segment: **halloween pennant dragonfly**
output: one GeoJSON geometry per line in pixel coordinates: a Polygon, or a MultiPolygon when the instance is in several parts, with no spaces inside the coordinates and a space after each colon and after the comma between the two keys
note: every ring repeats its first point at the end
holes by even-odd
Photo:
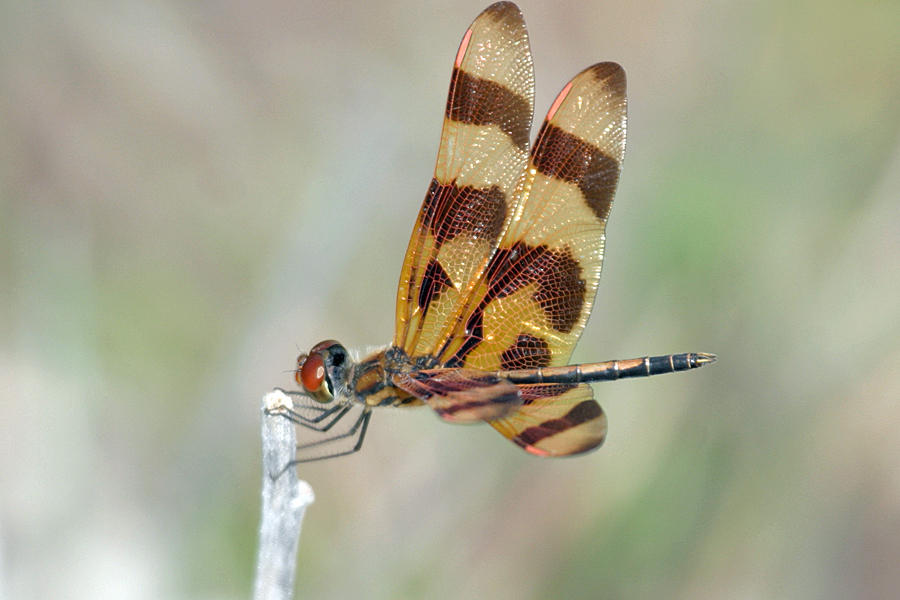
{"type": "Polygon", "coordinates": [[[323,341],[298,358],[294,377],[303,390],[292,394],[314,399],[306,407],[285,407],[284,414],[300,425],[321,432],[328,431],[355,407],[360,412],[346,431],[298,447],[296,463],[348,454],[360,450],[374,407],[428,405],[445,421],[456,423],[485,422],[526,451],[541,456],[569,456],[593,450],[603,443],[607,428],[605,416],[588,383],[693,369],[715,361],[714,354],[686,353],[569,366],[569,358],[589,316],[598,285],[604,251],[605,229],[625,150],[626,112],[625,73],[618,64],[606,62],[591,66],[574,77],[554,100],[529,154],[535,84],[528,37],[521,11],[511,2],[497,2],[480,14],[465,33],[454,63],[435,172],[415,224],[400,274],[393,344],[356,362],[336,340],[323,341]],[[352,447],[327,452],[334,441],[355,440],[352,447]],[[303,454],[322,450],[326,453],[310,457],[303,454]]]}

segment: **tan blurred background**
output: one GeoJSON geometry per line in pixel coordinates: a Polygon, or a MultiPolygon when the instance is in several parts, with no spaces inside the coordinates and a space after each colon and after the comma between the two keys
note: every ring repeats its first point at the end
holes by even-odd
{"type": "MultiPolygon", "coordinates": [[[[301,538],[297,595],[307,598],[888,598],[900,588],[900,109],[900,2],[602,2],[522,0],[536,63],[538,120],[569,76],[598,60],[618,60],[629,72],[629,152],[609,228],[607,260],[596,307],[574,359],[585,361],[684,351],[716,351],[720,363],[700,372],[595,386],[611,422],[606,447],[586,457],[549,462],[526,455],[487,427],[450,427],[425,411],[379,411],[362,454],[300,469],[317,493],[301,538]]],[[[246,598],[250,593],[259,505],[259,399],[275,385],[288,385],[296,351],[329,336],[361,349],[391,340],[396,280],[412,222],[431,176],[450,70],[460,36],[487,0],[432,3],[207,2],[4,2],[0,25],[0,598],[246,598]]]]}

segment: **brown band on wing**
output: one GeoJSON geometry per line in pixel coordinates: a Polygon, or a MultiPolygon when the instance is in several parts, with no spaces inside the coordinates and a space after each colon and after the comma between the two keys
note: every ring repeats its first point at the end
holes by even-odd
{"type": "Polygon", "coordinates": [[[480,189],[467,186],[458,186],[453,183],[442,184],[433,178],[421,211],[425,218],[425,223],[431,230],[437,247],[463,233],[470,234],[479,239],[495,240],[500,234],[504,225],[507,210],[506,195],[497,185],[486,189],[480,189]]]}
{"type": "Polygon", "coordinates": [[[501,84],[469,74],[465,70],[455,67],[451,79],[451,86],[445,113],[447,118],[459,122],[480,125],[495,125],[508,135],[516,146],[527,151],[530,133],[530,120],[532,109],[528,100],[501,84]]]}
{"type": "Polygon", "coordinates": [[[539,384],[537,385],[523,385],[519,386],[520,393],[522,400],[523,406],[527,406],[540,399],[558,397],[578,386],[578,384],[539,384]]]}
{"type": "Polygon", "coordinates": [[[438,368],[397,373],[392,376],[393,385],[406,393],[416,396],[430,406],[442,418],[451,422],[462,423],[496,419],[506,417],[521,404],[518,387],[495,374],[478,370],[438,368]]]}
{"type": "Polygon", "coordinates": [[[476,348],[484,339],[484,308],[487,303],[483,302],[473,310],[466,322],[466,336],[458,351],[448,360],[448,366],[462,366],[468,354],[476,348]]]}
{"type": "Polygon", "coordinates": [[[507,370],[546,367],[551,363],[552,355],[547,340],[528,334],[519,334],[514,343],[501,353],[501,369],[507,370]]]}
{"type": "Polygon", "coordinates": [[[422,385],[416,390],[422,392],[419,398],[428,399],[434,395],[445,396],[455,392],[464,391],[476,387],[487,387],[499,384],[506,384],[506,381],[491,373],[483,373],[477,376],[471,376],[457,379],[451,378],[441,378],[433,376],[433,372],[428,370],[410,372],[407,377],[411,380],[422,385]]]}
{"type": "Polygon", "coordinates": [[[431,259],[429,262],[423,277],[418,297],[418,305],[422,310],[423,318],[427,311],[429,306],[433,300],[437,299],[444,290],[453,286],[453,283],[447,273],[436,259],[431,259]]]}
{"type": "Polygon", "coordinates": [[[482,11],[482,15],[488,15],[498,21],[508,18],[517,17],[521,18],[521,12],[514,2],[503,1],[501,2],[495,2],[482,11]]]}
{"type": "Polygon", "coordinates": [[[592,400],[585,400],[574,407],[563,417],[545,421],[539,425],[525,429],[516,436],[516,442],[527,445],[534,445],[546,438],[560,433],[566,430],[599,417],[604,413],[597,403],[592,400]]]}
{"type": "Polygon", "coordinates": [[[550,326],[562,333],[569,333],[581,317],[585,301],[586,283],[581,277],[581,267],[568,249],[550,249],[545,245],[531,246],[523,242],[519,242],[508,248],[498,248],[485,270],[488,287],[487,293],[471,313],[466,323],[465,338],[453,355],[446,360],[447,366],[460,366],[465,363],[466,358],[484,339],[484,311],[493,300],[503,298],[530,284],[536,284],[537,289],[532,298],[540,304],[550,326]]]}
{"type": "Polygon", "coordinates": [[[514,390],[504,391],[487,399],[465,402],[461,402],[446,406],[435,406],[434,409],[437,414],[443,418],[450,417],[464,411],[468,411],[488,407],[496,407],[499,405],[518,405],[520,402],[519,394],[514,390]]]}
{"type": "Polygon", "coordinates": [[[625,97],[626,78],[624,69],[619,64],[612,62],[602,62],[592,66],[588,69],[596,79],[602,82],[610,92],[621,97],[625,97]]]}
{"type": "Polygon", "coordinates": [[[503,298],[532,283],[537,283],[538,289],[533,297],[541,306],[551,326],[563,333],[570,332],[580,317],[585,300],[585,282],[581,277],[581,267],[568,249],[550,249],[546,245],[532,246],[522,242],[518,242],[509,248],[499,248],[492,258],[486,272],[490,284],[488,292],[483,302],[484,306],[496,298],[503,298]]]}
{"type": "Polygon", "coordinates": [[[531,157],[537,170],[549,177],[555,177],[567,182],[575,183],[584,195],[588,205],[601,221],[607,219],[619,177],[619,162],[582,139],[546,121],[537,136],[536,152],[531,157]]]}

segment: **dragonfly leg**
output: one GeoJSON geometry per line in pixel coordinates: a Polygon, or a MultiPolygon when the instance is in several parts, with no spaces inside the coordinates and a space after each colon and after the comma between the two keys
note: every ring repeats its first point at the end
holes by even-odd
{"type": "Polygon", "coordinates": [[[353,405],[349,404],[339,404],[325,411],[319,415],[313,418],[306,417],[292,410],[283,410],[276,413],[287,419],[293,423],[314,431],[321,432],[325,432],[329,430],[349,412],[353,405]],[[333,417],[324,423],[321,422],[329,417],[333,417]]]}
{"type": "MultiPolygon", "coordinates": [[[[320,413],[313,417],[309,417],[295,410],[283,406],[271,411],[271,414],[278,414],[283,416],[294,423],[316,431],[327,431],[350,409],[351,404],[338,404],[330,407],[326,407],[317,405],[303,405],[303,409],[317,411],[320,413]],[[316,425],[340,411],[341,412],[330,421],[321,427],[316,425]]],[[[301,392],[294,392],[286,391],[280,388],[275,389],[289,396],[300,396],[308,399],[307,395],[301,392]]]]}
{"type": "Polygon", "coordinates": [[[357,436],[355,443],[351,448],[339,451],[311,457],[301,458],[296,458],[288,463],[282,472],[298,464],[338,457],[348,455],[359,451],[364,441],[371,415],[371,409],[365,408],[349,430],[347,432],[309,443],[298,445],[296,448],[298,454],[305,450],[339,441],[350,437],[357,436]]]}

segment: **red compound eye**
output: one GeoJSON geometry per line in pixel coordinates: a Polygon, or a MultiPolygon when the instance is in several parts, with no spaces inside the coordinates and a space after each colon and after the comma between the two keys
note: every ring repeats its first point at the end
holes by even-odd
{"type": "Polygon", "coordinates": [[[307,359],[308,355],[306,354],[302,354],[297,357],[295,372],[294,371],[294,376],[296,383],[303,388],[303,384],[301,378],[301,371],[304,364],[307,359]]]}
{"type": "Polygon", "coordinates": [[[325,367],[324,360],[320,354],[316,353],[312,353],[306,359],[300,368],[296,377],[306,391],[312,393],[318,391],[325,377],[325,367]]]}

